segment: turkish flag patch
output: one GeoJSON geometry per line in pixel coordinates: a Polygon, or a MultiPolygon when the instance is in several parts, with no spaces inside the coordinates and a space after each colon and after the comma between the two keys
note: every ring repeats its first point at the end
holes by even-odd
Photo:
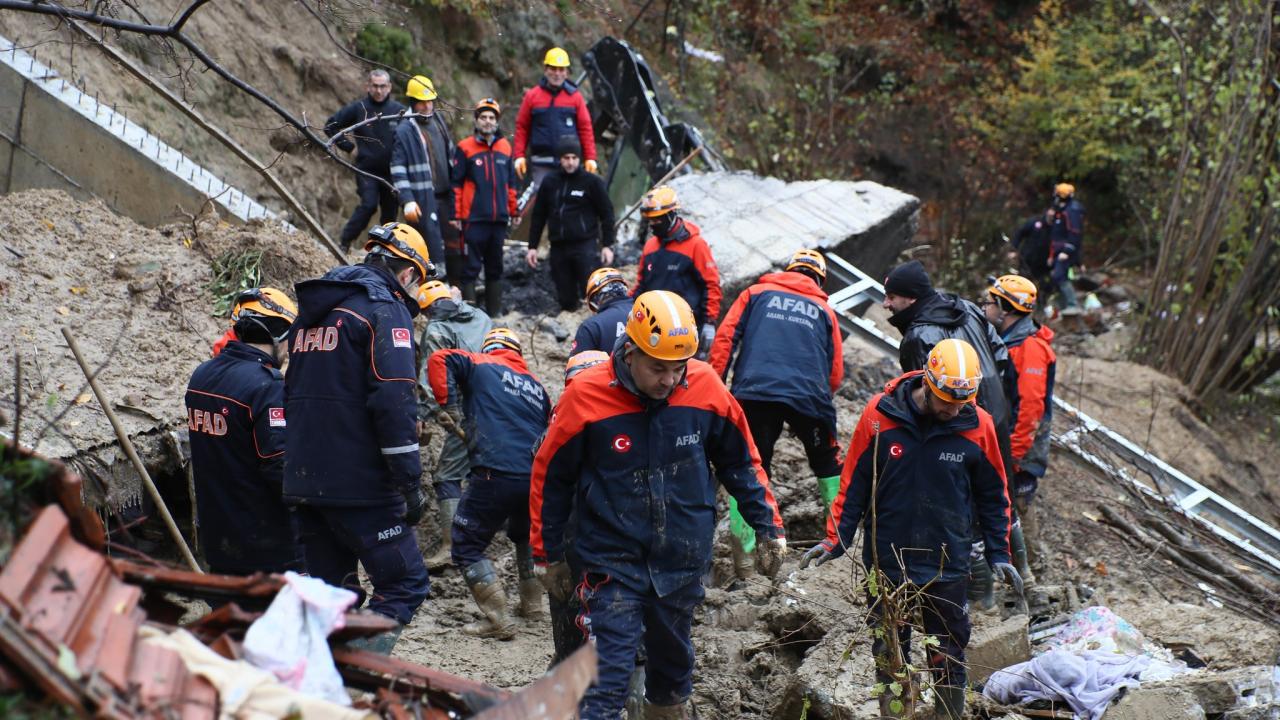
{"type": "Polygon", "coordinates": [[[286,427],[285,410],[281,407],[271,407],[268,411],[269,426],[274,427],[286,427]]]}
{"type": "Polygon", "coordinates": [[[391,330],[393,343],[394,347],[412,348],[412,339],[410,330],[406,328],[392,328],[391,330]]]}

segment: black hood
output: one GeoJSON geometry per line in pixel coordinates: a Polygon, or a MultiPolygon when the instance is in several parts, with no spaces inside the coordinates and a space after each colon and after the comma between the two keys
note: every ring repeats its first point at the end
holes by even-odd
{"type": "Polygon", "coordinates": [[[921,298],[907,308],[889,318],[889,322],[901,332],[905,333],[908,328],[918,324],[929,324],[952,328],[964,325],[966,313],[960,298],[952,294],[936,292],[921,298]]]}
{"type": "Polygon", "coordinates": [[[416,298],[408,298],[396,279],[386,269],[363,264],[334,268],[321,278],[305,281],[295,285],[299,309],[296,325],[309,326],[323,319],[331,310],[356,293],[364,293],[374,302],[402,302],[413,318],[420,312],[416,298]]]}

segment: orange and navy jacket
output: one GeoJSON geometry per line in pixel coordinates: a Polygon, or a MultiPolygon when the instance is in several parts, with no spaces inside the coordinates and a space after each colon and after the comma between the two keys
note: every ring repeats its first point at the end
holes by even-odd
{"type": "Polygon", "coordinates": [[[288,511],[281,496],[286,432],[283,377],[268,354],[233,338],[216,357],[201,364],[192,375],[185,396],[201,542],[211,566],[221,573],[246,574],[258,571],[273,572],[294,569],[299,559],[288,511]]]}
{"type": "Polygon", "coordinates": [[[649,290],[668,290],[676,293],[688,302],[698,325],[714,322],[719,318],[722,294],[718,272],[708,245],[696,225],[681,218],[676,223],[667,237],[659,239],[656,235],[649,237],[645,244],[638,266],[637,282],[632,294],[634,298],[649,290]]]}
{"type": "Polygon", "coordinates": [[[536,85],[525,92],[517,115],[514,145],[514,157],[538,156],[554,158],[557,141],[564,135],[578,135],[582,150],[582,161],[597,159],[593,126],[586,102],[576,85],[567,79],[560,88],[552,88],[544,77],[536,85]]]}
{"type": "Polygon", "coordinates": [[[516,214],[517,200],[511,155],[511,146],[499,129],[488,144],[477,134],[458,142],[450,171],[455,203],[455,217],[462,222],[505,222],[516,214]]]}
{"type": "Polygon", "coordinates": [[[840,490],[829,515],[824,546],[838,557],[852,544],[859,524],[864,524],[863,562],[869,568],[878,560],[880,569],[896,583],[905,577],[920,586],[931,580],[952,581],[968,576],[974,511],[989,563],[1010,562],[1009,539],[1011,519],[1005,472],[991,415],[974,404],[967,404],[958,416],[947,422],[924,421],[909,394],[922,383],[923,371],[914,371],[887,383],[885,391],[870,399],[857,425],[843,468],[840,490]],[[872,485],[877,489],[873,506],[872,485]]]}
{"type": "Polygon", "coordinates": [[[638,394],[619,349],[610,361],[584,370],[566,387],[535,457],[530,490],[531,547],[536,563],[563,561],[570,544],[584,571],[607,574],[641,593],[653,589],[660,597],[699,581],[712,560],[712,541],[716,520],[716,480],[736,499],[740,513],[757,532],[768,538],[784,536],[781,516],[742,411],[709,364],[690,360],[684,378],[665,401],[654,401],[638,394]]]}
{"type": "Polygon", "coordinates": [[[299,313],[288,338],[290,359],[286,382],[286,410],[291,421],[286,440],[284,491],[287,502],[331,506],[394,506],[403,502],[402,495],[418,489],[421,474],[413,319],[419,310],[416,298],[407,297],[396,279],[386,269],[362,264],[335,268],[321,278],[296,284],[299,313]]]}
{"type": "Polygon", "coordinates": [[[827,295],[812,278],[797,272],[778,272],[765,275],[738,296],[717,331],[710,355],[710,363],[723,378],[733,368],[732,393],[739,400],[781,402],[804,416],[823,419],[834,436],[836,429],[836,415],[832,397],[843,379],[842,339],[835,313],[827,303],[827,295]]]}
{"type": "Polygon", "coordinates": [[[1037,477],[1043,477],[1047,468],[1049,453],[1052,406],[1056,369],[1056,354],[1050,345],[1055,333],[1046,326],[1038,326],[1029,314],[1001,333],[1011,359],[1017,370],[1018,388],[1018,403],[1011,441],[1011,453],[1015,471],[1025,471],[1037,477]]]}
{"type": "Polygon", "coordinates": [[[441,408],[455,402],[462,395],[465,419],[464,426],[472,469],[483,468],[502,475],[528,479],[531,468],[533,449],[546,429],[551,412],[551,404],[546,390],[528,369],[522,356],[514,351],[503,349],[488,353],[474,353],[458,349],[446,349],[433,352],[428,361],[427,374],[434,397],[441,408]]]}

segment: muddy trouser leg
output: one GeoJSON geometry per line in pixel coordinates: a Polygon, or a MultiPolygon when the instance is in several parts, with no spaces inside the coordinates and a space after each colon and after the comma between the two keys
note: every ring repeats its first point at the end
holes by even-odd
{"type": "Polygon", "coordinates": [[[1060,295],[1065,307],[1073,308],[1078,306],[1075,290],[1070,277],[1070,262],[1055,261],[1051,273],[1051,281],[1060,295]]]}
{"type": "Polygon", "coordinates": [[[1038,564],[1039,560],[1036,547],[1039,540],[1039,533],[1038,520],[1034,511],[1031,506],[1038,486],[1039,478],[1026,471],[1018,471],[1013,478],[1013,503],[1021,521],[1027,560],[1028,564],[1038,564]]]}
{"type": "Polygon", "coordinates": [[[691,637],[691,623],[694,610],[703,601],[704,589],[700,581],[696,581],[663,597],[650,596],[644,615],[644,646],[647,660],[645,664],[645,700],[652,704],[662,706],[677,705],[686,701],[691,695],[695,655],[691,637]]]}
{"type": "MultiPolygon", "coordinates": [[[[586,630],[578,623],[582,608],[577,585],[574,590],[562,603],[549,595],[549,605],[554,653],[551,664],[553,666],[563,661],[587,641],[586,630]]],[[[582,578],[581,572],[573,558],[567,558],[571,571],[571,577],[582,578]]]]}
{"type": "Polygon", "coordinates": [[[595,238],[575,244],[571,263],[572,280],[574,284],[574,296],[579,300],[585,299],[586,285],[591,273],[601,266],[600,255],[595,238]]]}
{"type": "Polygon", "coordinates": [[[451,191],[434,194],[440,230],[444,248],[444,256],[446,279],[448,283],[455,285],[460,283],[461,264],[464,255],[463,244],[460,231],[452,225],[451,221],[455,220],[455,210],[454,199],[451,191]]]}
{"type": "Polygon", "coordinates": [[[576,280],[574,274],[573,244],[552,242],[550,246],[548,257],[551,277],[557,296],[557,300],[561,310],[574,311],[579,307],[579,299],[576,288],[576,280]]]}
{"type": "Polygon", "coordinates": [[[367,227],[375,212],[379,212],[381,201],[380,183],[373,179],[363,176],[357,176],[356,180],[359,202],[340,234],[340,242],[344,250],[349,249],[353,242],[360,237],[367,227]]]}
{"type": "MultiPolygon", "coordinates": [[[[433,487],[437,500],[456,499],[462,497],[462,483],[470,468],[466,442],[451,432],[445,432],[436,472],[433,477],[433,487]]],[[[461,415],[457,413],[451,412],[456,422],[461,415]]]]}
{"type": "Polygon", "coordinates": [[[927,658],[941,703],[935,702],[935,709],[942,705],[948,717],[960,718],[963,713],[963,690],[966,684],[965,651],[970,638],[970,623],[967,606],[967,582],[963,580],[930,583],[922,598],[921,613],[924,633],[938,638],[940,644],[931,649],[927,658]]]}
{"type": "MultiPolygon", "coordinates": [[[[875,675],[877,681],[887,684],[894,681],[886,669],[890,660],[886,656],[888,652],[888,643],[882,638],[876,637],[873,641],[871,649],[876,668],[875,675]]],[[[868,593],[866,598],[868,610],[866,622],[870,628],[878,628],[881,622],[882,608],[879,602],[868,593]]],[[[911,627],[909,623],[904,623],[898,630],[898,638],[904,663],[910,660],[911,627]]]]}
{"type": "Polygon", "coordinates": [[[486,311],[492,319],[502,315],[503,273],[503,261],[507,228],[505,223],[488,223],[488,237],[484,244],[485,301],[486,311]]]}
{"type": "Polygon", "coordinates": [[[462,236],[466,246],[466,258],[461,275],[462,285],[465,299],[466,288],[471,287],[471,298],[469,302],[474,300],[474,286],[484,268],[484,243],[487,236],[485,224],[469,222],[464,225],[462,236]]]}
{"type": "Polygon", "coordinates": [[[839,445],[834,426],[829,420],[807,416],[787,407],[785,414],[785,420],[791,431],[801,442],[805,450],[808,462],[817,479],[824,510],[828,511],[838,493],[842,468],[839,445]]]}
{"type": "MultiPolygon", "coordinates": [[[[398,217],[400,208],[397,196],[393,190],[385,184],[379,182],[377,185],[379,192],[379,224],[384,224],[395,221],[398,217]]],[[[390,177],[388,175],[383,177],[390,183],[390,177]]]]}
{"type": "MultiPolygon", "coordinates": [[[[598,656],[598,681],[584,696],[579,707],[581,720],[617,720],[625,707],[630,678],[636,662],[636,652],[646,634],[646,610],[649,603],[660,602],[651,588],[643,594],[606,575],[588,572],[577,589],[581,606],[578,623],[595,643],[598,656]]],[[[691,614],[683,620],[687,642],[691,614]]],[[[690,642],[688,666],[692,671],[692,648],[690,642]]],[[[654,662],[678,661],[678,658],[663,658],[654,662]]]]}
{"type": "MultiPolygon", "coordinates": [[[[473,468],[467,480],[460,503],[455,514],[452,529],[452,559],[455,567],[466,568],[486,558],[485,551],[498,531],[502,529],[508,518],[510,501],[507,495],[519,489],[519,481],[492,474],[484,468],[473,468]]],[[[524,478],[523,493],[527,504],[528,479],[524,478]]]]}
{"type": "MultiPolygon", "coordinates": [[[[775,445],[782,432],[786,406],[780,403],[750,400],[741,400],[740,404],[746,416],[747,422],[761,459],[762,466],[768,476],[771,471],[771,463],[775,445]]],[[[756,538],[755,531],[742,517],[737,508],[736,500],[731,496],[729,500],[731,533],[737,538],[741,551],[749,556],[754,551],[756,538]]]]}
{"type": "Polygon", "coordinates": [[[367,596],[359,584],[357,565],[358,559],[356,552],[347,546],[330,526],[327,515],[320,509],[312,506],[300,505],[296,509],[299,526],[299,539],[303,546],[305,561],[308,574],[321,579],[333,586],[342,587],[356,593],[358,599],[353,607],[360,608],[367,596]]]}
{"type": "Polygon", "coordinates": [[[374,589],[367,609],[397,620],[402,624],[408,624],[416,610],[429,595],[430,581],[413,529],[404,522],[405,507],[403,502],[396,506],[323,508],[318,511],[324,515],[334,539],[356,556],[368,575],[374,589]]]}

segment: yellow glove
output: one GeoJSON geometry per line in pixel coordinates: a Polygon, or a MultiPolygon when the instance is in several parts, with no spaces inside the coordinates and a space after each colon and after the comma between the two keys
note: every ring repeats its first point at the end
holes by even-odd
{"type": "Polygon", "coordinates": [[[523,157],[518,157],[513,161],[513,166],[518,177],[522,179],[525,175],[527,170],[527,160],[523,157]]]}
{"type": "Polygon", "coordinates": [[[416,223],[419,221],[421,214],[418,203],[411,201],[404,206],[404,217],[410,222],[416,223]]]}
{"type": "Polygon", "coordinates": [[[598,174],[598,164],[596,160],[592,159],[585,160],[585,169],[589,172],[593,174],[598,174]]]}

